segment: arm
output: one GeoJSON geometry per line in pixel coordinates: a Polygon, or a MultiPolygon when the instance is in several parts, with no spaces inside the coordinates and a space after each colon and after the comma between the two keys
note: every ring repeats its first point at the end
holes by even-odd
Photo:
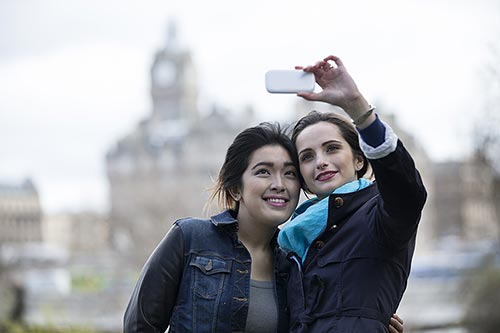
{"type": "Polygon", "coordinates": [[[370,105],[359,91],[355,82],[348,72],[341,60],[335,56],[331,55],[311,66],[304,67],[300,66],[294,67],[314,74],[316,82],[322,89],[319,93],[309,92],[299,92],[297,95],[311,101],[322,101],[342,108],[354,121],[363,119],[365,120],[356,124],[359,129],[367,128],[376,118],[374,113],[370,113],[369,117],[364,117],[370,109],[370,105]]]}
{"type": "Polygon", "coordinates": [[[395,150],[388,155],[377,159],[369,159],[375,175],[377,184],[383,204],[379,206],[380,210],[379,221],[376,225],[379,229],[380,235],[385,235],[385,239],[394,245],[404,244],[412,238],[415,234],[424,204],[426,200],[427,194],[420,175],[416,169],[413,159],[403,145],[398,139],[395,150]]]}
{"type": "Polygon", "coordinates": [[[183,271],[183,236],[181,230],[175,223],[154,251],[143,268],[141,274],[129,301],[124,317],[124,333],[139,332],[164,332],[167,328],[169,324],[172,310],[176,302],[179,287],[183,271]]]}
{"type": "Polygon", "coordinates": [[[413,159],[394,133],[390,126],[384,123],[378,117],[366,129],[358,130],[360,135],[360,146],[365,155],[369,160],[373,170],[382,202],[379,206],[379,213],[377,221],[374,225],[377,234],[391,246],[397,247],[408,242],[415,234],[423,207],[426,200],[426,191],[419,173],[416,169],[413,159]],[[374,146],[373,132],[382,130],[383,134],[381,142],[374,146]]]}
{"type": "Polygon", "coordinates": [[[377,183],[383,202],[381,206],[381,212],[379,230],[391,244],[400,244],[409,240],[415,233],[422,209],[426,199],[426,192],[419,174],[415,168],[413,160],[408,152],[388,125],[380,121],[358,89],[354,81],[339,58],[335,56],[329,56],[313,65],[305,67],[295,67],[314,74],[317,82],[323,90],[318,93],[301,92],[297,95],[309,100],[324,102],[341,107],[356,122],[356,126],[361,138],[360,143],[361,148],[370,162],[376,177],[377,183]]]}

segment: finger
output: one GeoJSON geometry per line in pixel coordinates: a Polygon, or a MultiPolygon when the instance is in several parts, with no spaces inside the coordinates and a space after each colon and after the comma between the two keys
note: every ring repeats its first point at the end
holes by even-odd
{"type": "Polygon", "coordinates": [[[323,61],[320,67],[324,70],[327,71],[333,68],[332,64],[331,63],[327,61],[323,61]]]}
{"type": "Polygon", "coordinates": [[[325,62],[323,61],[319,61],[321,62],[317,62],[314,66],[308,67],[308,72],[313,72],[317,77],[321,77],[326,71],[325,66],[325,62]]]}
{"type": "Polygon", "coordinates": [[[312,66],[308,66],[301,68],[304,70],[302,71],[308,72],[312,72],[314,71],[314,67],[312,66]]]}
{"type": "Polygon", "coordinates": [[[309,92],[298,92],[297,95],[298,96],[310,101],[319,101],[320,99],[320,95],[319,93],[309,92]]]}
{"type": "Polygon", "coordinates": [[[295,69],[298,70],[302,70],[305,68],[302,66],[295,66],[295,69]]]}
{"type": "Polygon", "coordinates": [[[323,59],[326,63],[326,61],[331,61],[329,60],[335,61],[339,59],[338,57],[333,55],[330,55],[326,57],[323,59]]]}
{"type": "Polygon", "coordinates": [[[393,315],[393,316],[390,320],[390,326],[392,326],[396,331],[397,332],[402,333],[403,331],[403,324],[401,318],[397,317],[393,315]]]}
{"type": "Polygon", "coordinates": [[[389,325],[389,332],[392,333],[399,333],[398,330],[391,325],[389,325]]]}
{"type": "Polygon", "coordinates": [[[311,66],[314,70],[318,70],[319,68],[321,71],[325,63],[324,61],[319,61],[317,62],[312,66],[311,66]]]}
{"type": "Polygon", "coordinates": [[[344,66],[343,62],[341,61],[339,57],[332,55],[329,56],[324,59],[325,63],[326,62],[331,60],[335,62],[335,63],[338,67],[343,66],[344,66]]]}
{"type": "Polygon", "coordinates": [[[403,319],[399,316],[397,314],[393,314],[392,318],[396,319],[402,326],[404,323],[403,319]]]}
{"type": "Polygon", "coordinates": [[[390,321],[390,325],[396,328],[396,329],[400,329],[402,326],[402,324],[400,322],[393,318],[391,318],[390,321]]]}

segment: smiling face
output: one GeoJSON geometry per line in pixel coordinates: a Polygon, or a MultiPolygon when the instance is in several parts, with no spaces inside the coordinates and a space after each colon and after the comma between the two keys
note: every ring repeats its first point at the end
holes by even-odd
{"type": "Polygon", "coordinates": [[[295,208],[298,202],[300,191],[300,184],[297,170],[292,161],[288,152],[281,145],[266,145],[254,151],[249,158],[249,163],[241,179],[242,186],[236,190],[239,201],[238,220],[259,224],[274,228],[288,220],[295,208]]]}
{"type": "Polygon", "coordinates": [[[363,166],[363,159],[358,156],[354,156],[351,148],[347,142],[343,137],[338,127],[332,123],[321,121],[303,129],[296,139],[296,143],[299,159],[300,171],[308,189],[321,199],[327,196],[334,190],[344,184],[354,180],[358,179],[357,173],[363,166]]]}

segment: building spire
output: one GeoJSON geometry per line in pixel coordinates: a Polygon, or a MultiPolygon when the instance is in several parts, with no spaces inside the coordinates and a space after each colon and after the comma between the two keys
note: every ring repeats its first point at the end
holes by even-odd
{"type": "Polygon", "coordinates": [[[167,49],[174,50],[179,48],[179,43],[177,31],[177,25],[175,20],[174,19],[170,19],[167,26],[167,38],[166,45],[167,49]]]}

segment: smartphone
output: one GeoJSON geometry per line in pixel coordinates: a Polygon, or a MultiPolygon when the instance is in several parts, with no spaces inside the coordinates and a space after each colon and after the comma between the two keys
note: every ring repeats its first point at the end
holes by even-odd
{"type": "Polygon", "coordinates": [[[271,93],[296,93],[302,91],[312,92],[314,90],[315,84],[314,74],[306,72],[302,70],[268,70],[265,75],[265,80],[266,90],[271,93]]]}

